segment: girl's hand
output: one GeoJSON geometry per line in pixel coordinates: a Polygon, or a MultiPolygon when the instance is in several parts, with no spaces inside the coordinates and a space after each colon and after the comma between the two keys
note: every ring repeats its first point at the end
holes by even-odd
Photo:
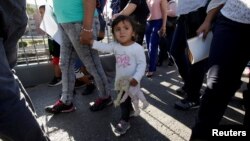
{"type": "Polygon", "coordinates": [[[133,77],[130,81],[130,85],[132,86],[136,86],[138,84],[137,79],[136,81],[133,77]]]}
{"type": "Polygon", "coordinates": [[[99,41],[103,39],[104,39],[105,35],[105,32],[101,31],[99,31],[97,39],[97,41],[99,41]]]}

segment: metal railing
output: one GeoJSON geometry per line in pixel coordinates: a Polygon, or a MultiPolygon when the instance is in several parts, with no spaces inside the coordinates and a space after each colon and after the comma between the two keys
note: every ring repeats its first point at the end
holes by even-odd
{"type": "Polygon", "coordinates": [[[19,40],[18,45],[18,51],[17,55],[18,59],[17,61],[17,65],[27,65],[34,64],[34,63],[38,64],[46,62],[49,62],[50,58],[48,46],[47,40],[48,39],[43,36],[24,36],[19,40]]]}
{"type": "MultiPolygon", "coordinates": [[[[23,36],[19,41],[17,46],[19,47],[17,55],[18,59],[17,61],[17,65],[29,65],[34,64],[47,63],[50,61],[51,57],[49,51],[47,37],[45,36],[23,36]]],[[[108,25],[105,36],[105,38],[101,41],[105,42],[109,42],[112,40],[113,40],[111,35],[110,37],[110,33],[108,25]]]]}
{"type": "MultiPolygon", "coordinates": [[[[17,55],[18,59],[17,61],[17,65],[30,65],[35,64],[46,63],[50,62],[51,57],[49,53],[48,41],[47,35],[39,29],[41,20],[38,8],[39,7],[37,4],[37,0],[32,0],[35,2],[32,4],[28,3],[27,6],[27,11],[29,18],[28,24],[26,30],[26,31],[22,37],[19,41],[17,45],[18,47],[18,51],[17,55]]],[[[110,33],[110,27],[106,25],[105,37],[102,42],[109,42],[113,39],[110,33]]]]}

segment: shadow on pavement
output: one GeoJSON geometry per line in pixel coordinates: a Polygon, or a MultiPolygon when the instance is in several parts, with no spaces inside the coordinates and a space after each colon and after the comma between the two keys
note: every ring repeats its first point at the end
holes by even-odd
{"type": "MultiPolygon", "coordinates": [[[[51,115],[44,112],[44,107],[53,104],[59,97],[61,86],[55,87],[49,87],[45,84],[39,85],[35,87],[29,88],[27,90],[30,95],[39,116],[39,121],[45,124],[46,130],[51,140],[56,141],[117,141],[115,140],[124,141],[157,141],[180,140],[188,140],[191,133],[191,128],[194,124],[198,110],[182,111],[174,109],[174,102],[184,97],[175,94],[175,90],[181,87],[183,84],[175,68],[176,67],[164,67],[164,66],[157,69],[157,73],[151,78],[144,77],[142,80],[141,87],[144,92],[147,99],[151,105],[146,110],[142,111],[140,116],[131,119],[131,127],[126,134],[120,137],[116,137],[112,132],[111,128],[111,124],[115,125],[118,121],[120,116],[120,109],[112,106],[106,108],[102,111],[96,112],[91,112],[89,109],[89,103],[98,97],[96,90],[92,95],[82,96],[81,93],[82,89],[77,89],[77,94],[74,99],[74,103],[77,108],[76,112],[68,113],[63,113],[56,115],[51,115]]],[[[224,124],[241,124],[243,120],[244,114],[243,110],[241,108],[241,97],[234,97],[227,110],[221,123],[224,124]]],[[[113,93],[113,98],[116,96],[113,93]]]]}

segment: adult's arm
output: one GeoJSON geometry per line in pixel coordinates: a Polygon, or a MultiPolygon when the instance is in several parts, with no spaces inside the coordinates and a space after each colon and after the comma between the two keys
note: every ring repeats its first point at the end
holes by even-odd
{"type": "MultiPolygon", "coordinates": [[[[209,8],[209,6],[208,7],[209,11],[207,11],[207,15],[204,21],[200,27],[198,28],[196,32],[197,32],[197,35],[201,35],[199,34],[203,33],[203,38],[207,38],[206,37],[211,28],[212,23],[214,20],[216,16],[219,12],[220,10],[224,5],[224,3],[217,3],[217,5],[212,7],[213,8],[209,8]]],[[[216,0],[212,0],[209,5],[210,5],[214,3],[215,1],[216,0]]]]}
{"type": "Polygon", "coordinates": [[[134,12],[137,6],[135,3],[128,3],[124,9],[120,11],[122,12],[118,13],[121,15],[125,15],[128,16],[134,12]]]}
{"type": "Polygon", "coordinates": [[[93,38],[93,29],[92,25],[94,16],[94,12],[96,7],[96,0],[82,0],[84,12],[83,22],[81,23],[83,23],[82,28],[80,35],[80,43],[82,44],[89,45],[91,41],[93,38]]]}
{"type": "Polygon", "coordinates": [[[117,43],[113,42],[109,43],[105,43],[98,41],[92,40],[94,41],[90,44],[92,44],[92,48],[101,52],[106,53],[114,53],[114,49],[116,45],[117,47],[117,43]]]}
{"type": "Polygon", "coordinates": [[[121,15],[125,15],[128,16],[134,12],[138,5],[138,2],[141,0],[138,0],[134,2],[133,1],[129,1],[125,7],[118,13],[113,15],[112,19],[113,18],[114,20],[117,16],[121,15]]]}
{"type": "Polygon", "coordinates": [[[167,12],[168,2],[165,0],[161,0],[160,4],[161,6],[162,20],[162,26],[160,30],[162,35],[164,36],[166,33],[166,28],[167,16],[167,12]]]}

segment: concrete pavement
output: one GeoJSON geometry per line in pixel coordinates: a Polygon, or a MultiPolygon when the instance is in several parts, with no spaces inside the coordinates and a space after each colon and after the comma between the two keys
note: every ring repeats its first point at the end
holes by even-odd
{"type": "MultiPolygon", "coordinates": [[[[98,112],[91,112],[88,107],[90,102],[98,97],[97,90],[92,94],[87,96],[83,96],[80,94],[83,88],[77,90],[77,94],[74,99],[74,103],[77,108],[76,112],[68,113],[63,113],[56,115],[49,114],[44,111],[44,107],[53,103],[58,100],[61,89],[61,86],[53,87],[48,87],[44,84],[29,88],[26,89],[30,95],[39,116],[39,122],[43,123],[49,136],[52,141],[169,141],[167,140],[176,141],[184,141],[189,139],[191,132],[191,128],[194,124],[197,110],[186,111],[182,111],[174,109],[174,102],[182,98],[182,96],[176,95],[175,90],[181,87],[183,84],[175,68],[176,67],[168,67],[165,63],[163,66],[157,69],[157,73],[151,79],[144,77],[141,86],[150,105],[147,109],[141,111],[140,117],[131,118],[131,127],[126,134],[120,137],[116,137],[111,130],[112,125],[114,125],[118,122],[120,115],[120,109],[112,106],[98,112]]],[[[241,92],[238,92],[230,104],[221,123],[234,124],[242,123],[244,115],[244,112],[241,108],[241,98],[242,100],[241,92]]],[[[113,83],[113,78],[109,80],[113,83]]],[[[113,97],[116,97],[113,92],[113,97]]]]}

